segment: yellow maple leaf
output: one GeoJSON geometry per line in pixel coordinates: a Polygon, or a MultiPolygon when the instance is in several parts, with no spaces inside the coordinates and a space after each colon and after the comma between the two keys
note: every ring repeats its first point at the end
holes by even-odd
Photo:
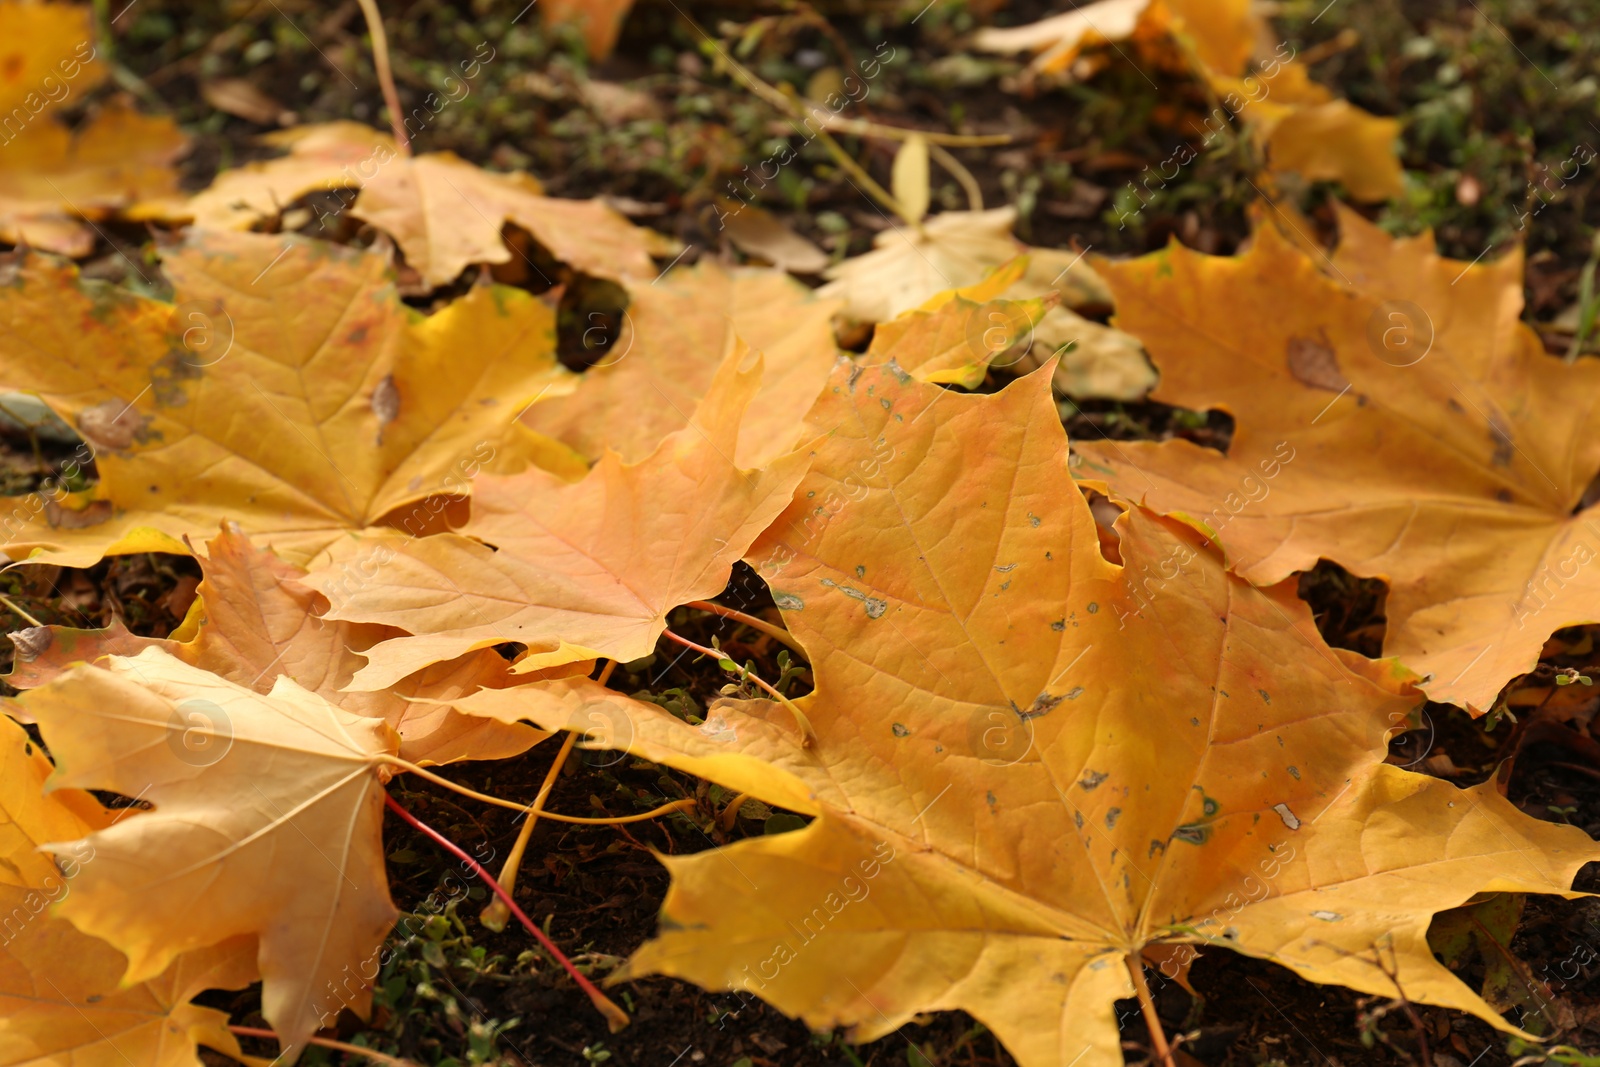
{"type": "Polygon", "coordinates": [[[570,389],[576,381],[554,359],[554,311],[523,291],[481,286],[424,319],[402,306],[384,257],[292,237],[193,232],[186,246],[165,253],[164,268],[176,288],[174,305],[78,278],[73,268],[30,255],[0,293],[0,316],[9,326],[3,388],[38,394],[86,438],[67,473],[97,465],[101,481],[89,492],[71,493],[57,485],[13,501],[4,522],[5,550],[13,557],[83,567],[107,554],[147,551],[187,552],[184,535],[207,536],[228,519],[265,538],[283,558],[302,563],[342,536],[428,498],[469,493],[472,476],[485,466],[514,470],[550,445],[514,423],[527,404],[570,389]]]}
{"type": "Polygon", "coordinates": [[[496,174],[479,168],[446,151],[409,158],[399,154],[391,138],[359,123],[337,122],[268,134],[264,141],[290,150],[286,156],[222,172],[209,188],[187,201],[153,200],[131,213],[133,217],[192,221],[198,228],[246,229],[277,215],[296,198],[317,190],[360,189],[348,209],[351,214],[390,234],[429,289],[451,282],[471,263],[505,264],[514,255],[501,236],[508,221],[529,232],[559,260],[584,273],[620,281],[653,279],[657,273],[650,256],[674,254],[678,247],[668,238],[634,225],[601,201],[546,198],[538,181],[523,173],[496,174]]]}
{"type": "Polygon", "coordinates": [[[1258,227],[1253,247],[1236,258],[1209,257],[1178,246],[1103,270],[1115,291],[1120,325],[1142,338],[1163,375],[1154,397],[1169,404],[1232,412],[1238,423],[1227,456],[1187,443],[1078,443],[1080,477],[1185,518],[1221,542],[1239,573],[1259,584],[1273,583],[1324,558],[1389,583],[1385,650],[1423,675],[1428,696],[1485,711],[1507,679],[1533,668],[1546,636],[1563,626],[1594,621],[1595,559],[1600,553],[1600,508],[1578,508],[1600,464],[1594,405],[1574,401],[1600,391],[1600,367],[1588,361],[1566,366],[1522,322],[1522,254],[1515,250],[1495,261],[1467,265],[1437,255],[1431,236],[1393,240],[1350,211],[1341,211],[1341,246],[1331,259],[1306,253],[1270,225],[1258,227]]]}
{"type": "MultiPolygon", "coordinates": [[[[389,691],[345,693],[341,691],[364,661],[359,652],[377,642],[403,635],[393,628],[322,620],[327,601],[300,582],[306,572],[255,546],[235,529],[226,529],[209,544],[196,600],[181,628],[167,640],[134,636],[118,621],[102,630],[80,630],[58,626],[36,628],[11,636],[17,649],[13,670],[4,679],[19,690],[47,683],[78,663],[93,662],[107,655],[131,656],[155,645],[178,659],[265,695],[282,675],[344,710],[386,721],[401,737],[399,756],[413,764],[441,764],[466,759],[501,759],[518,755],[548,735],[529,727],[494,724],[456,713],[440,701],[477,690],[523,681],[496,652],[486,650],[422,669],[389,691]]],[[[339,574],[344,581],[367,583],[378,578],[355,569],[339,574]]],[[[192,738],[199,745],[210,743],[205,734],[192,738]]]]}
{"type": "Polygon", "coordinates": [[[572,396],[554,398],[527,411],[523,425],[564,442],[593,460],[610,448],[628,463],[646,458],[667,435],[685,427],[724,359],[741,341],[763,356],[762,387],[745,415],[734,460],[744,466],[756,468],[798,445],[803,417],[830,374],[838,352],[830,321],[840,302],[819,298],[781,270],[726,269],[712,262],[677,269],[655,283],[632,290],[621,336],[598,364],[586,371],[572,396]]]}
{"type": "Polygon", "coordinates": [[[817,690],[799,701],[817,736],[803,748],[781,707],[765,701],[718,701],[698,726],[579,678],[465,697],[459,709],[581,730],[598,705],[626,719],[610,743],[813,817],[807,828],[665,861],[673,875],[658,936],[631,959],[626,976],[661,973],[763,999],[821,1029],[850,1024],[856,1041],[888,1034],[923,1011],[965,1009],[995,1031],[1024,1067],[1122,1064],[1114,1001],[1133,994],[1132,974],[1144,954],[1212,944],[1281,964],[1309,979],[1393,996],[1388,966],[1411,1000],[1446,1005],[1510,1026],[1434,958],[1424,938],[1431,916],[1486,889],[1565,893],[1578,869],[1600,851],[1579,828],[1533,821],[1487,784],[1470,790],[1385,765],[1386,739],[1419,703],[1402,667],[1326,647],[1290,583],[1259,590],[1234,577],[1195,531],[1136,508],[1120,520],[1122,566],[1102,558],[1089,507],[1066,471],[1067,445],[1042,371],[992,395],[966,396],[923,384],[888,366],[842,372],[815,416],[833,427],[790,506],[749,553],[811,661],[817,690]],[[816,510],[821,495],[853,480],[861,492],[816,510]]]}
{"type": "Polygon", "coordinates": [[[255,979],[254,946],[247,937],[183,954],[161,975],[123,989],[119,984],[127,963],[122,953],[50,913],[50,908],[70,894],[83,870],[97,858],[92,848],[73,850],[56,862],[37,848],[42,842],[75,838],[110,825],[113,818],[87,793],[72,788],[43,793],[52,764],[17,724],[0,715],[0,1064],[4,1067],[103,1067],[132,1063],[145,1067],[200,1067],[195,1046],[202,1043],[236,1056],[239,1050],[223,1012],[193,1005],[190,999],[206,988],[241,988],[255,979]]]}
{"type": "Polygon", "coordinates": [[[291,1054],[344,1007],[366,1014],[377,952],[398,914],[389,898],[381,835],[386,756],[394,755],[399,739],[383,721],[342,711],[282,676],[264,696],[149,648],[134,657],[108,656],[100,666],[80,666],[17,700],[37,722],[57,762],[51,788],[104,789],[149,801],[154,809],[93,831],[78,842],[44,842],[57,857],[92,848],[95,860],[83,864],[56,913],[128,955],[124,984],[145,982],[163,973],[183,954],[249,935],[258,938],[263,1013],[291,1054]]]}
{"type": "Polygon", "coordinates": [[[345,591],[328,571],[313,571],[306,581],[333,601],[327,618],[394,626],[418,636],[385,640],[363,651],[369,661],[351,684],[362,689],[382,689],[428,664],[505,642],[521,642],[533,653],[518,664],[523,671],[607,656],[626,663],[652,651],[673,607],[722,592],[734,563],[785,505],[808,460],[802,452],[787,453],[759,470],[741,469],[734,460],[742,415],[761,386],[761,364],[741,369],[742,350],[734,350],[725,361],[688,426],[667,437],[650,456],[631,466],[609,451],[582,482],[570,483],[536,469],[508,478],[483,477],[475,487],[471,520],[460,531],[410,541],[385,550],[384,583],[345,591]]]}

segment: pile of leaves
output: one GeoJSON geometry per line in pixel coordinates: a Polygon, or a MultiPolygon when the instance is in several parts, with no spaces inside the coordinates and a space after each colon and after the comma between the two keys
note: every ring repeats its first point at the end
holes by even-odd
{"type": "MultiPolygon", "coordinates": [[[[336,1037],[341,1017],[365,1017],[411,931],[392,898],[384,813],[481,874],[496,899],[478,924],[522,923],[616,1029],[629,1019],[515,902],[535,823],[622,824],[663,817],[726,833],[746,809],[765,811],[767,833],[672,857],[658,930],[609,979],[669,975],[870,1041],[934,1011],[967,1011],[1027,1067],[1123,1063],[1117,1002],[1137,1000],[1155,1062],[1182,1061],[1149,991],[1156,974],[1184,985],[1201,949],[1235,952],[1388,1002],[1465,1011],[1517,1039],[1566,1035],[1588,1023],[1507,949],[1527,893],[1566,897],[1600,848],[1580,827],[1533,818],[1506,798],[1506,773],[1464,788],[1390,748],[1445,704],[1471,717],[1523,715],[1521,746],[1581,711],[1588,675],[1540,666],[1542,655],[1583,655],[1572,629],[1596,620],[1600,369],[1552,354],[1522,319],[1522,255],[1458,262],[1340,207],[1331,251],[1275,183],[1330,180],[1359,202],[1397,194],[1396,128],[1319,87],[1241,3],[1116,0],[974,38],[979,49],[1039,52],[1020,78],[1088,77],[1124,44],[1208,87],[1221,111],[1184,121],[1240,123],[1259,158],[1264,208],[1239,254],[1213,257],[1180,245],[1124,262],[1019,242],[1013,208],[932,211],[932,166],[971,178],[932,132],[852,120],[720,58],[775,110],[896,146],[884,184],[840,151],[888,219],[872,250],[838,263],[753,203],[724,197],[716,210],[732,244],[767,266],[703,257],[602,201],[550,197],[536,178],[413,149],[397,112],[387,133],[351,121],[292,127],[267,138],[271,152],[186,195],[172,169],[186,142],[171,121],[108,105],[69,135],[49,106],[109,73],[85,9],[0,0],[0,112],[26,117],[0,155],[0,379],[12,423],[56,445],[6,503],[3,546],[17,582],[58,583],[131,559],[176,559],[165,632],[120,616],[99,629],[48,624],[0,597],[20,621],[0,732],[0,1067],[113,1063],[177,1067],[272,1036],[287,1063],[315,1044],[361,1052],[336,1037]],[[702,785],[625,815],[560,812],[555,777],[578,743],[666,768],[702,785]],[[526,816],[498,879],[406,808],[403,781],[526,816]],[[1330,564],[1387,585],[1380,656],[1331,645],[1298,590],[1330,564]],[[1234,420],[1220,440],[1117,441],[1067,401],[1143,400],[1234,420]],[[709,705],[624,683],[658,655],[703,657],[722,685],[709,705]],[[79,268],[108,219],[149,225],[148,257],[119,285],[79,268]],[[538,793],[503,794],[457,766],[513,766],[538,745],[561,749],[538,793]],[[217,991],[254,988],[263,1029],[221,1010],[217,991]],[[746,612],[722,602],[735,579],[770,599],[746,612]],[[737,624],[728,646],[689,627],[706,616],[737,624]],[[1436,955],[1490,962],[1472,986],[1436,955]]],[[[597,54],[611,48],[627,5],[544,3],[544,19],[576,19],[597,54]]]]}

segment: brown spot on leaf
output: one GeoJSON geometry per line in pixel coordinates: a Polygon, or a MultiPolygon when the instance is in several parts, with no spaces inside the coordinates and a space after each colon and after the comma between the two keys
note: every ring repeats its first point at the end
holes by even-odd
{"type": "Polygon", "coordinates": [[[1342,373],[1335,353],[1324,334],[1318,339],[1299,337],[1291,338],[1287,345],[1287,365],[1290,372],[1297,380],[1308,386],[1337,393],[1342,392],[1351,385],[1342,373]]]}
{"type": "Polygon", "coordinates": [[[79,433],[98,450],[126,450],[136,442],[145,439],[149,419],[124,400],[113,398],[85,409],[79,414],[78,425],[79,433]]]}

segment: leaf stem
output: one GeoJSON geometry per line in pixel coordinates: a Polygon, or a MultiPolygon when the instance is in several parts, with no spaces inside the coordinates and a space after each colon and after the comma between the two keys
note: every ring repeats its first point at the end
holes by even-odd
{"type": "Polygon", "coordinates": [[[686,606],[711,613],[740,622],[749,627],[774,638],[809,660],[806,650],[789,631],[752,615],[709,601],[689,601],[686,606]]]}
{"type": "Polygon", "coordinates": [[[731,832],[736,824],[739,812],[743,806],[750,798],[750,794],[746,792],[741,792],[732,799],[718,817],[719,828],[726,832],[731,832]]]}
{"type": "Polygon", "coordinates": [[[385,804],[403,820],[450,852],[473,870],[503,902],[508,909],[561,965],[585,993],[599,1012],[607,1019],[611,1032],[615,1033],[626,1027],[630,1021],[627,1014],[601,992],[587,977],[580,973],[548,936],[534,923],[486,869],[456,844],[415,817],[385,792],[385,804]]]}
{"type": "Polygon", "coordinates": [[[951,153],[939,145],[929,141],[928,147],[930,156],[952,175],[963,188],[967,197],[969,210],[975,212],[982,212],[984,205],[981,187],[970,171],[951,153]]]}
{"type": "Polygon", "coordinates": [[[402,120],[400,106],[391,68],[388,44],[380,13],[375,0],[357,0],[368,27],[372,43],[374,66],[389,115],[392,133],[402,157],[410,157],[412,153],[408,135],[402,120]]]}
{"type": "Polygon", "coordinates": [[[425,769],[393,756],[383,755],[377,759],[419,776],[462,795],[496,806],[557,822],[581,825],[616,825],[647,821],[677,811],[695,807],[692,797],[674,801],[641,814],[600,818],[578,817],[547,811],[538,803],[524,804],[481,793],[444,778],[425,769]]]}
{"type": "Polygon", "coordinates": [[[10,599],[0,593],[0,604],[35,627],[43,627],[43,623],[21,608],[10,599]]]}
{"type": "MultiPolygon", "coordinates": [[[[754,682],[787,708],[794,717],[800,730],[802,747],[810,747],[815,737],[815,733],[808,719],[795,703],[757,675],[743,668],[738,668],[741,676],[754,682]]],[[[727,656],[718,650],[697,644],[667,629],[663,631],[663,636],[685,647],[718,660],[726,660],[727,656]]]]}
{"type": "Polygon", "coordinates": [[[1136,950],[1126,957],[1126,963],[1151,1037],[1153,1060],[1169,1067],[1174,1067],[1174,1061],[1143,972],[1143,959],[1136,950]]]}
{"type": "MultiPolygon", "coordinates": [[[[498,882],[508,895],[514,893],[517,876],[534,828],[538,822],[539,814],[574,746],[578,736],[576,732],[567,732],[560,749],[544,780],[533,804],[527,810],[527,814],[499,875],[498,882]]],[[[481,911],[479,918],[481,923],[492,931],[501,932],[509,922],[510,912],[497,897],[481,911]]]]}
{"type": "MultiPolygon", "coordinates": [[[[331,1039],[313,1036],[306,1039],[310,1044],[359,1055],[391,1067],[419,1067],[414,1061],[393,1056],[376,1050],[353,1044],[331,1039]]],[[[282,1040],[275,1031],[269,1029],[229,1025],[228,1030],[238,1036],[275,1040],[282,1046],[282,1040]]]]}

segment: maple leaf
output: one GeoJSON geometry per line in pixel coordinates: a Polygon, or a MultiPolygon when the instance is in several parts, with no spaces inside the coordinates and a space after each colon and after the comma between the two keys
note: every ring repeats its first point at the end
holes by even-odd
{"type": "Polygon", "coordinates": [[[1113,1001],[1133,994],[1128,965],[1146,950],[1213,944],[1278,963],[1311,980],[1393,995],[1389,969],[1413,1001],[1443,1004],[1509,1026],[1431,956],[1425,937],[1430,917],[1484,889],[1565,893],[1577,869],[1600,852],[1580,829],[1531,821],[1487,784],[1469,790],[1383,764],[1387,738],[1419,703],[1405,669],[1325,646],[1289,583],[1259,590],[1234,577],[1194,530],[1135,508],[1119,521],[1123,566],[1102,558],[1088,505],[1066,472],[1067,444],[1042,371],[992,395],[966,396],[921,383],[892,367],[842,370],[813,417],[832,427],[791,505],[749,553],[811,661],[817,690],[798,701],[817,734],[808,748],[785,726],[787,711],[766,701],[718,701],[699,727],[578,678],[457,700],[459,709],[581,730],[600,703],[627,719],[611,743],[814,818],[805,829],[666,861],[673,875],[658,937],[632,957],[627,976],[661,973],[762,998],[818,1029],[852,1024],[856,1041],[885,1035],[923,1011],[965,1009],[992,1029],[1025,1067],[1122,1063],[1113,1001]],[[845,484],[861,490],[821,505],[816,500],[845,484]]]}
{"type": "Polygon", "coordinates": [[[1229,115],[1243,118],[1266,151],[1270,170],[1298,172],[1308,179],[1341,180],[1351,198],[1380,201],[1400,194],[1404,177],[1394,150],[1400,128],[1399,121],[1370,115],[1311,82],[1304,66],[1283,55],[1287,40],[1261,57],[1261,75],[1246,77],[1256,42],[1271,40],[1271,32],[1243,0],[1102,0],[1023,26],[1003,29],[985,28],[973,37],[976,48],[996,52],[1039,51],[1032,70],[1063,71],[1087,47],[1130,40],[1147,56],[1169,65],[1187,66],[1210,83],[1221,103],[1204,122],[1206,144],[1210,143],[1214,123],[1226,124],[1229,115]],[[1176,41],[1181,55],[1171,56],[1176,41]]]}
{"type": "Polygon", "coordinates": [[[362,689],[383,689],[425,665],[505,642],[526,643],[532,653],[517,665],[523,671],[602,657],[627,662],[650,653],[665,626],[667,613],[680,604],[717,595],[727,585],[733,563],[784,507],[808,460],[802,452],[789,453],[754,471],[742,469],[733,461],[742,415],[761,386],[761,361],[741,370],[742,351],[735,349],[723,363],[689,425],[666,438],[649,457],[631,466],[609,451],[582,482],[569,483],[536,468],[510,478],[482,477],[475,487],[471,520],[458,533],[439,534],[385,549],[384,583],[344,590],[326,570],[305,579],[333,602],[327,618],[391,625],[417,635],[384,641],[363,650],[369,661],[351,684],[362,689]]]}
{"type": "Polygon", "coordinates": [[[632,290],[621,336],[600,363],[586,371],[573,395],[554,398],[529,410],[521,421],[530,428],[562,441],[593,460],[611,448],[626,462],[638,462],[653,452],[667,435],[685,428],[725,358],[741,341],[763,356],[762,387],[746,412],[734,458],[742,466],[759,467],[798,444],[804,415],[829,376],[839,353],[830,323],[841,302],[816,298],[811,291],[779,270],[726,269],[710,261],[673,271],[652,284],[632,290]],[[630,417],[620,420],[615,413],[626,410],[630,417]]]}
{"type": "Polygon", "coordinates": [[[128,956],[125,985],[160,976],[181,954],[247,935],[258,937],[263,1013],[290,1053],[344,1006],[364,1015],[370,1002],[369,966],[398,913],[389,899],[381,836],[385,758],[395,752],[398,739],[384,722],[343,711],[281,676],[265,696],[150,649],[135,657],[108,656],[101,666],[80,666],[17,700],[38,723],[57,765],[50,786],[108,790],[149,801],[154,809],[94,831],[79,843],[47,842],[43,846],[60,857],[88,846],[95,861],[83,864],[56,913],[85,933],[105,940],[128,956]]]}
{"type": "Polygon", "coordinates": [[[584,273],[621,282],[652,279],[656,274],[650,255],[673,255],[678,247],[662,235],[635,226],[601,201],[547,198],[535,178],[520,172],[499,174],[483,170],[446,151],[409,158],[399,154],[391,138],[359,123],[337,122],[268,134],[263,141],[290,150],[285,157],[222,172],[210,187],[187,202],[154,200],[133,212],[134,217],[194,222],[200,228],[247,229],[277,215],[293,200],[318,190],[359,189],[349,213],[392,235],[428,289],[453,281],[470,263],[506,263],[513,257],[501,234],[508,221],[527,231],[559,260],[584,273]]]}
{"type": "Polygon", "coordinates": [[[1430,236],[1393,240],[1350,211],[1341,211],[1341,244],[1332,259],[1311,257],[1271,226],[1259,226],[1251,249],[1236,258],[1209,257],[1175,246],[1138,260],[1101,267],[1116,294],[1119,325],[1143,339],[1163,376],[1153,398],[1188,408],[1229,410],[1238,425],[1226,456],[1186,442],[1134,443],[1076,442],[1079,477],[1189,521],[1220,541],[1240,575],[1267,585],[1327,558],[1364,577],[1382,577],[1389,585],[1384,650],[1423,675],[1429,697],[1485,710],[1507,679],[1534,668],[1545,637],[1564,626],[1594,621],[1600,511],[1580,506],[1600,464],[1597,406],[1587,400],[1600,386],[1600,367],[1588,361],[1564,366],[1518,318],[1522,305],[1522,253],[1474,266],[1440,257],[1430,236]]]}
{"type": "Polygon", "coordinates": [[[979,212],[945,212],[924,220],[916,232],[896,225],[874,237],[874,250],[839,263],[823,273],[830,281],[817,291],[822,298],[842,297],[845,301],[844,315],[859,322],[885,322],[916,308],[940,292],[969,287],[982,281],[997,267],[1012,260],[1027,249],[1011,234],[1017,211],[1011,206],[979,212]]]}
{"type": "Polygon", "coordinates": [[[388,691],[346,693],[342,691],[362,662],[361,650],[402,633],[394,628],[322,620],[327,600],[300,582],[306,572],[253,545],[235,529],[224,529],[201,562],[204,577],[187,620],[169,640],[133,636],[119,621],[102,631],[43,626],[11,636],[17,650],[13,671],[4,679],[18,689],[33,688],[53,680],[76,664],[111,655],[132,656],[153,645],[184,662],[261,693],[269,693],[279,676],[287,677],[345,711],[384,720],[401,736],[400,757],[413,764],[446,763],[464,759],[500,759],[520,754],[548,735],[525,726],[504,726],[454,712],[440,701],[476,690],[524,680],[509,673],[506,661],[490,649],[425,668],[388,691]]]}
{"type": "Polygon", "coordinates": [[[419,318],[401,304],[383,256],[288,237],[194,232],[185,246],[164,253],[164,269],[175,285],[175,305],[78,278],[76,270],[33,254],[20,258],[12,283],[0,290],[0,318],[9,334],[3,388],[38,394],[87,440],[66,468],[69,476],[96,463],[101,481],[89,492],[72,494],[56,484],[15,502],[4,524],[7,553],[16,558],[84,567],[105,555],[144,551],[187,552],[183,535],[205,536],[229,519],[251,533],[268,534],[280,556],[302,563],[351,529],[360,529],[425,498],[468,493],[472,476],[489,462],[513,471],[551,445],[513,423],[527,403],[570,389],[576,381],[554,358],[554,311],[524,291],[479,287],[427,318],[419,318]]]}
{"type": "Polygon", "coordinates": [[[90,7],[60,4],[0,2],[0,114],[5,116],[0,143],[0,241],[77,256],[89,254],[97,236],[88,221],[102,220],[140,199],[176,194],[178,178],[170,165],[187,149],[188,141],[169,117],[146,117],[116,101],[100,109],[77,132],[70,132],[51,112],[57,106],[103,82],[107,71],[96,57],[94,19],[90,7]]]}
{"type": "Polygon", "coordinates": [[[96,857],[90,848],[64,856],[59,867],[37,847],[43,842],[78,837],[111,824],[113,818],[86,792],[68,789],[42,793],[52,765],[17,724],[0,715],[0,1066],[39,1067],[132,1063],[154,1067],[199,1067],[195,1045],[203,1043],[238,1057],[239,1051],[223,1012],[192,1005],[191,998],[206,988],[241,988],[255,979],[253,944],[246,937],[181,955],[163,974],[128,988],[118,987],[127,963],[122,953],[48,913],[51,906],[73,891],[75,880],[96,857]]]}

